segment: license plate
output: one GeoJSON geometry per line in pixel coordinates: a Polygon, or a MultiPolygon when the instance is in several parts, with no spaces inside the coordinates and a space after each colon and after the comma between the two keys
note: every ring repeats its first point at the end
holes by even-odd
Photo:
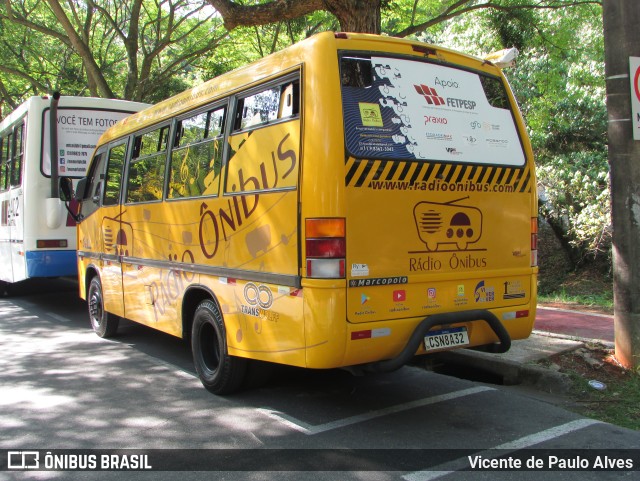
{"type": "Polygon", "coordinates": [[[456,328],[453,328],[435,331],[431,331],[426,334],[424,339],[425,345],[425,349],[428,351],[432,351],[452,348],[467,345],[469,344],[469,340],[467,330],[465,327],[460,327],[456,328]]]}

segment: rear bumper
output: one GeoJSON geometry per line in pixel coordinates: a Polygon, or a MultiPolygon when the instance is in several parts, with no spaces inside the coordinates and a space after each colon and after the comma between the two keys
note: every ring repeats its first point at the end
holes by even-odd
{"type": "Polygon", "coordinates": [[[401,367],[405,364],[415,355],[424,339],[426,333],[436,326],[450,325],[456,323],[471,323],[482,322],[486,323],[499,339],[499,343],[492,345],[491,351],[495,353],[503,353],[508,351],[511,345],[511,339],[506,329],[499,319],[491,312],[487,310],[476,309],[467,311],[448,313],[441,313],[426,317],[420,322],[411,335],[404,349],[395,357],[391,359],[376,362],[361,366],[365,372],[391,372],[401,367]]]}
{"type": "Polygon", "coordinates": [[[41,250],[37,251],[27,251],[25,255],[27,271],[27,277],[31,278],[38,277],[48,277],[71,276],[77,275],[77,258],[75,250],[41,250]]]}

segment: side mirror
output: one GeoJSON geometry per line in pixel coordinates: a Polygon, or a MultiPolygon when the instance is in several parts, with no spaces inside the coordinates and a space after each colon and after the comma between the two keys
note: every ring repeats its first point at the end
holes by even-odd
{"type": "Polygon", "coordinates": [[[70,202],[73,197],[73,188],[71,179],[67,177],[59,177],[59,195],[60,199],[64,202],[70,202]]]}
{"type": "Polygon", "coordinates": [[[87,183],[87,177],[82,177],[79,181],[76,187],[75,198],[77,201],[81,201],[85,198],[85,194],[87,183]]]}
{"type": "MultiPolygon", "coordinates": [[[[81,216],[74,211],[77,207],[77,203],[72,210],[70,203],[74,200],[73,189],[73,182],[71,178],[65,177],[61,177],[58,179],[59,197],[64,203],[65,208],[73,219],[77,222],[81,221],[81,216]]],[[[84,187],[86,184],[86,178],[82,178],[82,194],[84,191],[84,187]]],[[[75,200],[79,200],[80,189],[77,189],[75,195],[75,200]]]]}

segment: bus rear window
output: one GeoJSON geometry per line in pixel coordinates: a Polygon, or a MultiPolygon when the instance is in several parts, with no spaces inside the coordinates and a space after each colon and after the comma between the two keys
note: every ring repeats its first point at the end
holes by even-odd
{"type": "Polygon", "coordinates": [[[387,57],[343,56],[341,60],[341,74],[346,143],[349,153],[356,158],[403,159],[512,166],[523,166],[526,160],[505,87],[500,78],[454,67],[420,61],[387,57]]]}

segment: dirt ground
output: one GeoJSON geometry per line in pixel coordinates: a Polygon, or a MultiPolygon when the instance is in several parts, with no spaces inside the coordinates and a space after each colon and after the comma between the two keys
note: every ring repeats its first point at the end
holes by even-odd
{"type": "Polygon", "coordinates": [[[573,372],[578,374],[586,380],[596,380],[601,382],[626,380],[630,375],[629,371],[622,367],[615,358],[613,350],[601,344],[589,344],[576,350],[554,356],[548,360],[548,367],[555,370],[565,373],[569,373],[573,372]]]}
{"type": "Polygon", "coordinates": [[[640,431],[640,374],[622,367],[615,358],[613,350],[601,344],[588,344],[572,352],[562,353],[540,363],[546,367],[569,375],[573,386],[553,401],[569,410],[579,413],[585,416],[640,431]]]}

